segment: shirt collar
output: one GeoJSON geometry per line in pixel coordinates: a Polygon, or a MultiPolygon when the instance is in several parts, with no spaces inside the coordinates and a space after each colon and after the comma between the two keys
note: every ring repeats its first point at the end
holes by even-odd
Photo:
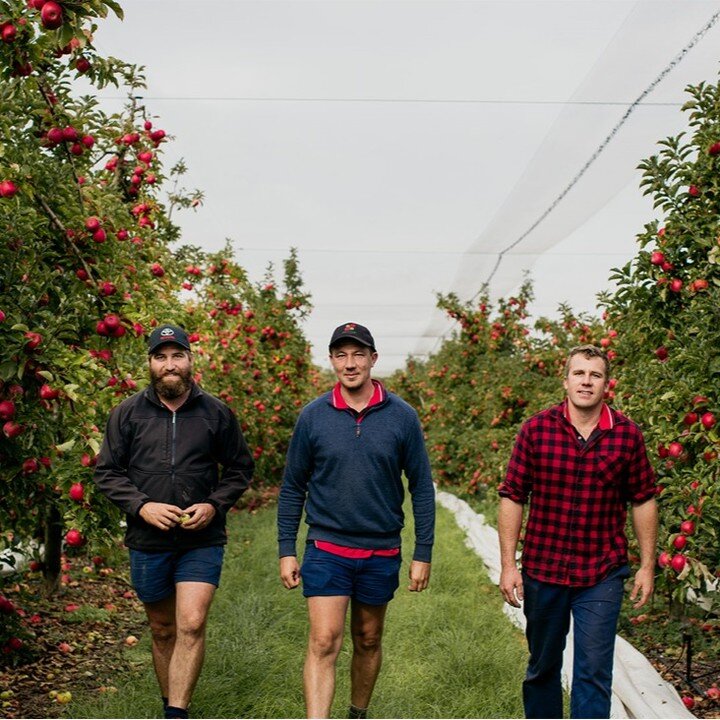
{"type": "MultiPolygon", "coordinates": [[[[608,430],[612,430],[614,426],[614,418],[609,406],[603,401],[601,409],[599,420],[597,427],[598,429],[603,431],[608,430]]],[[[562,408],[563,415],[568,422],[572,424],[569,414],[568,405],[568,399],[564,400],[562,408]]]]}
{"type": "MultiPolygon", "coordinates": [[[[380,381],[372,379],[372,381],[374,388],[373,394],[370,399],[365,409],[365,410],[373,406],[381,403],[386,398],[386,392],[384,387],[380,381]]],[[[332,391],[332,403],[334,408],[342,410],[350,408],[342,395],[340,382],[337,382],[332,391]]]]}

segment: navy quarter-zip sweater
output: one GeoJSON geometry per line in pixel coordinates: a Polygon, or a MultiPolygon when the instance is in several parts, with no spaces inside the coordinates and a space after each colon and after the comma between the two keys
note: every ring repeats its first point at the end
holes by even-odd
{"type": "Polygon", "coordinates": [[[296,555],[296,539],[304,506],[309,540],[324,540],[348,547],[382,549],[400,547],[400,533],[404,523],[402,474],[407,476],[415,523],[415,541],[414,560],[430,562],[434,537],[435,501],[429,461],[418,416],[412,407],[392,393],[359,415],[350,409],[340,409],[333,406],[331,391],[303,407],[296,424],[289,448],[278,508],[279,557],[296,555]]]}

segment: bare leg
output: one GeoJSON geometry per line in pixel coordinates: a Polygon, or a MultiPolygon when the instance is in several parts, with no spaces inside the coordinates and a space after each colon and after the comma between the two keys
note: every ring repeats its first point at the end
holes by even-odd
{"type": "Polygon", "coordinates": [[[387,604],[378,606],[369,605],[353,600],[351,607],[351,632],[353,643],[353,652],[351,668],[351,703],[358,708],[368,708],[375,684],[382,664],[382,637],[387,604]]]}
{"type": "Polygon", "coordinates": [[[304,688],[307,718],[329,718],[335,687],[335,666],[342,643],[345,620],[349,600],[348,596],[337,596],[323,597],[318,596],[308,598],[308,607],[310,630],[306,660],[304,670],[304,688]]]}
{"type": "Polygon", "coordinates": [[[176,615],[175,600],[175,595],[157,602],[144,604],[150,627],[152,638],[152,653],[155,672],[161,692],[162,697],[168,698],[168,671],[175,645],[176,633],[175,619],[176,615]]]}
{"type": "Polygon", "coordinates": [[[206,625],[208,612],[215,592],[215,586],[209,583],[197,582],[178,582],[176,586],[176,635],[175,646],[169,666],[168,673],[169,691],[167,696],[171,707],[187,708],[200,673],[204,658],[206,625]]]}

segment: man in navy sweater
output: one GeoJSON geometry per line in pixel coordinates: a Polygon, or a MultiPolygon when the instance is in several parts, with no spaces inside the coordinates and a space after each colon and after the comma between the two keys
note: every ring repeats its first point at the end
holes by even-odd
{"type": "Polygon", "coordinates": [[[304,675],[304,691],[308,718],[328,718],[334,694],[336,661],[341,648],[348,605],[351,611],[352,656],[350,717],[364,718],[381,665],[381,642],[387,606],[399,584],[401,530],[404,523],[402,474],[407,476],[415,522],[415,548],[409,572],[409,590],[419,592],[428,587],[435,518],[434,490],[420,422],[414,409],[370,376],[378,355],[369,329],[352,322],[337,327],[330,341],[330,362],[339,381],[332,390],[306,406],[299,416],[289,448],[278,510],[280,577],[286,589],[298,587],[302,576],[303,594],[307,598],[310,628],[304,675]],[[309,532],[301,570],[296,556],[296,539],[304,507],[309,532]]]}

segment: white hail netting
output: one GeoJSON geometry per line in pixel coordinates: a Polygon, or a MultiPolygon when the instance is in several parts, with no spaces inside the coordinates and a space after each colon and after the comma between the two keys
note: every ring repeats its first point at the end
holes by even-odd
{"type": "MultiPolygon", "coordinates": [[[[435,307],[434,293],[454,291],[469,299],[490,276],[493,297],[517,290],[526,269],[533,272],[537,297],[532,314],[554,314],[561,300],[578,310],[592,310],[596,293],[606,288],[609,268],[624,264],[635,252],[634,236],[656,215],[638,190],[637,162],[656,151],[656,141],[683,128],[684,85],[717,80],[720,2],[633,2],[489,1],[279,2],[205,0],[200,11],[192,2],[124,0],[126,22],[104,21],[94,39],[100,51],[146,65],[149,83],[143,97],[156,122],[178,138],[168,149],[168,164],[183,156],[190,168],[183,184],[204,189],[207,203],[197,214],[177,213],[185,242],[215,249],[231,238],[252,278],[260,279],[268,261],[280,262],[290,246],[298,247],[303,276],[314,297],[315,311],[305,326],[319,362],[325,363],[326,343],[334,325],[351,320],[368,325],[376,336],[381,359],[375,369],[382,374],[402,366],[409,352],[423,356],[437,348],[451,325],[435,307]]],[[[114,89],[102,95],[110,107],[120,104],[114,89]]]]}

